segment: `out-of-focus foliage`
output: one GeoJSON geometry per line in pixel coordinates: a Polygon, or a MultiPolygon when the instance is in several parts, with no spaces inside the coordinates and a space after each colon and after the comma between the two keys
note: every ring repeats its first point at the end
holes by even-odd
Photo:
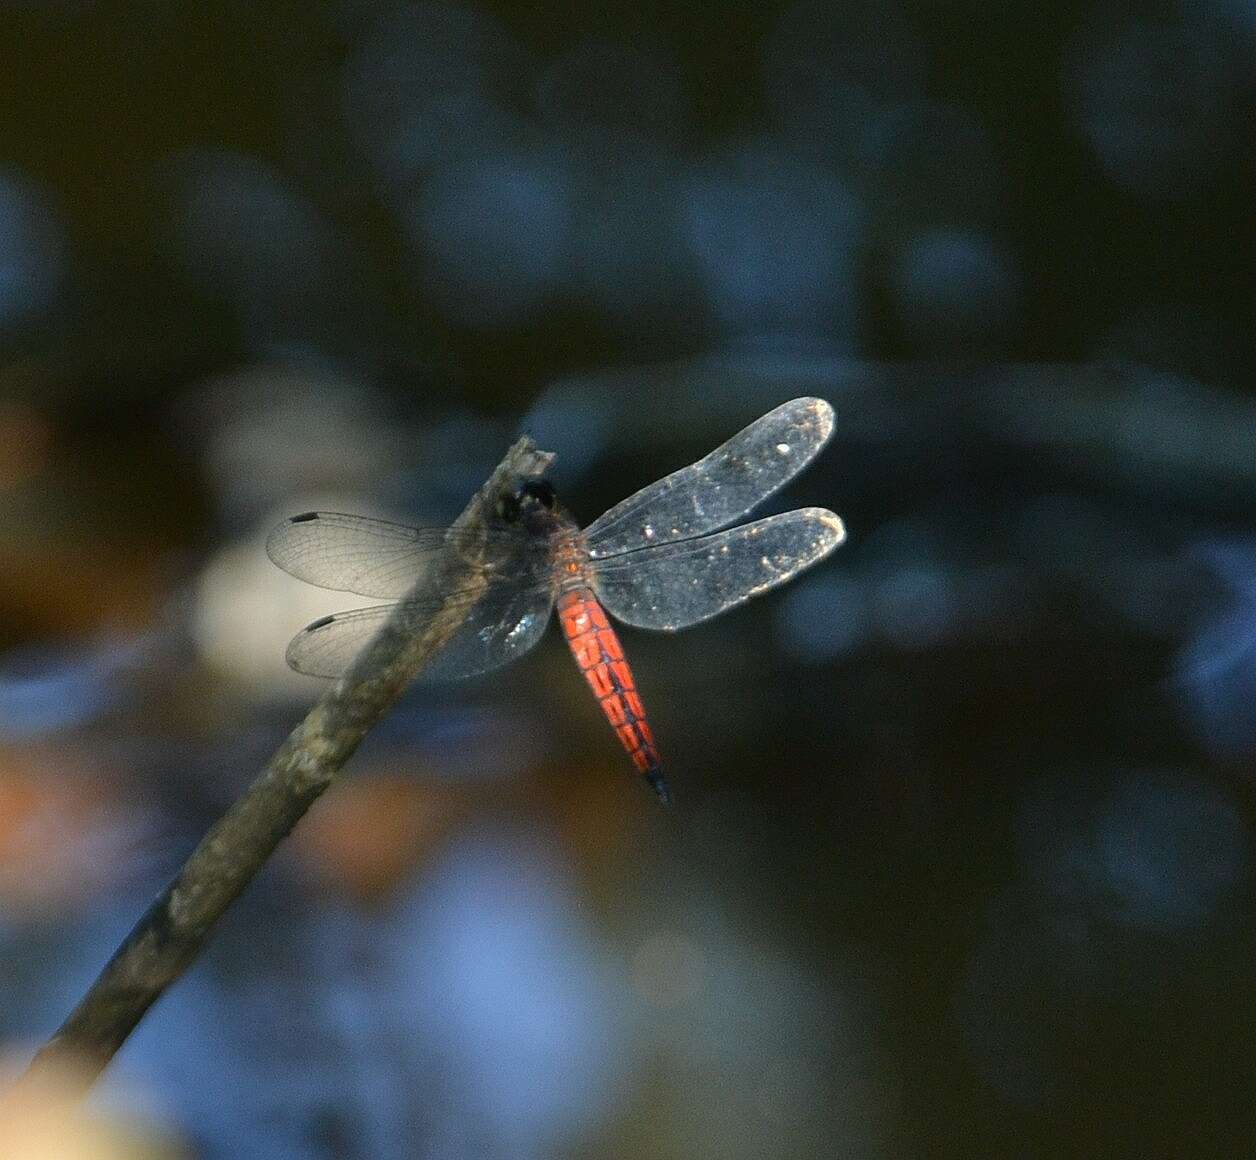
{"type": "Polygon", "coordinates": [[[356,602],[292,582],[264,557],[265,531],[284,514],[321,507],[437,524],[457,513],[520,428],[559,454],[554,482],[583,522],[792,395],[824,395],[839,416],[832,446],[781,502],[837,509],[851,534],[837,557],[787,589],[683,636],[624,635],[678,801],[664,813],[635,781],[558,640],[487,680],[409,693],[223,924],[204,959],[152,1011],[81,1118],[50,1090],[0,1118],[0,1155],[182,1156],[252,1160],[585,1157],[1244,1156],[1255,1132],[1252,833],[1256,812],[1256,423],[1252,211],[1256,26],[1250,4],[1005,6],[817,0],[716,6],[392,3],[350,0],[302,6],[10,0],[0,7],[0,1034],[14,1062],[54,1028],[175,866],[289,730],[319,687],[284,668],[283,644],[306,621],[356,602]]]}

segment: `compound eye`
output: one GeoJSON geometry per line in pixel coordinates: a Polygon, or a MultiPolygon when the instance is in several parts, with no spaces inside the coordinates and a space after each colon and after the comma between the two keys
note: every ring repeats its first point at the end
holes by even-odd
{"type": "Polygon", "coordinates": [[[529,485],[529,491],[545,508],[552,509],[555,504],[555,489],[548,480],[539,480],[529,485]]]}
{"type": "Polygon", "coordinates": [[[511,493],[501,496],[498,501],[497,508],[498,517],[507,522],[516,522],[520,516],[521,506],[519,495],[511,493]]]}

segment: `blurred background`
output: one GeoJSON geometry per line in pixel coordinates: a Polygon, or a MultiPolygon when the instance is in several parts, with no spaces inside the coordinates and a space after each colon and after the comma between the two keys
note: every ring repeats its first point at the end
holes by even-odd
{"type": "Polygon", "coordinates": [[[319,693],[283,666],[284,643],[305,621],[355,602],[293,582],[265,558],[265,532],[284,515],[317,507],[437,524],[455,515],[521,429],[558,454],[554,483],[582,522],[796,394],[823,395],[838,412],[834,443],[776,505],[832,507],[848,521],[849,543],[790,587],[680,636],[622,633],[674,784],[667,812],[636,779],[555,633],[522,662],[480,681],[408,693],[129,1042],[85,1115],[32,1114],[22,1155],[255,1160],[1248,1156],[1256,1129],[1256,915],[1251,844],[1256,813],[1256,283],[1252,280],[1256,9],[1244,2],[997,4],[925,0],[563,5],[2,0],[0,35],[0,1037],[11,1069],[54,1029],[156,891],[319,693]]]}

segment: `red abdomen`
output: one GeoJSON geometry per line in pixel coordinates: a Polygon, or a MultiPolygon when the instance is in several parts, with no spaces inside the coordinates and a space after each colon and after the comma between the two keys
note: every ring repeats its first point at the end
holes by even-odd
{"type": "Polygon", "coordinates": [[[577,664],[636,767],[665,802],[669,798],[654,740],[630,670],[618,639],[594,593],[589,588],[579,588],[560,595],[557,606],[561,626],[577,664]]]}

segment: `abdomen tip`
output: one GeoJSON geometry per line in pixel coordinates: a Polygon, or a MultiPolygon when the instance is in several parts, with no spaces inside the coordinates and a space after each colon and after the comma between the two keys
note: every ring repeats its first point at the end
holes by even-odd
{"type": "Polygon", "coordinates": [[[655,791],[662,804],[669,804],[671,799],[668,785],[662,771],[655,769],[646,774],[646,780],[655,791]]]}

